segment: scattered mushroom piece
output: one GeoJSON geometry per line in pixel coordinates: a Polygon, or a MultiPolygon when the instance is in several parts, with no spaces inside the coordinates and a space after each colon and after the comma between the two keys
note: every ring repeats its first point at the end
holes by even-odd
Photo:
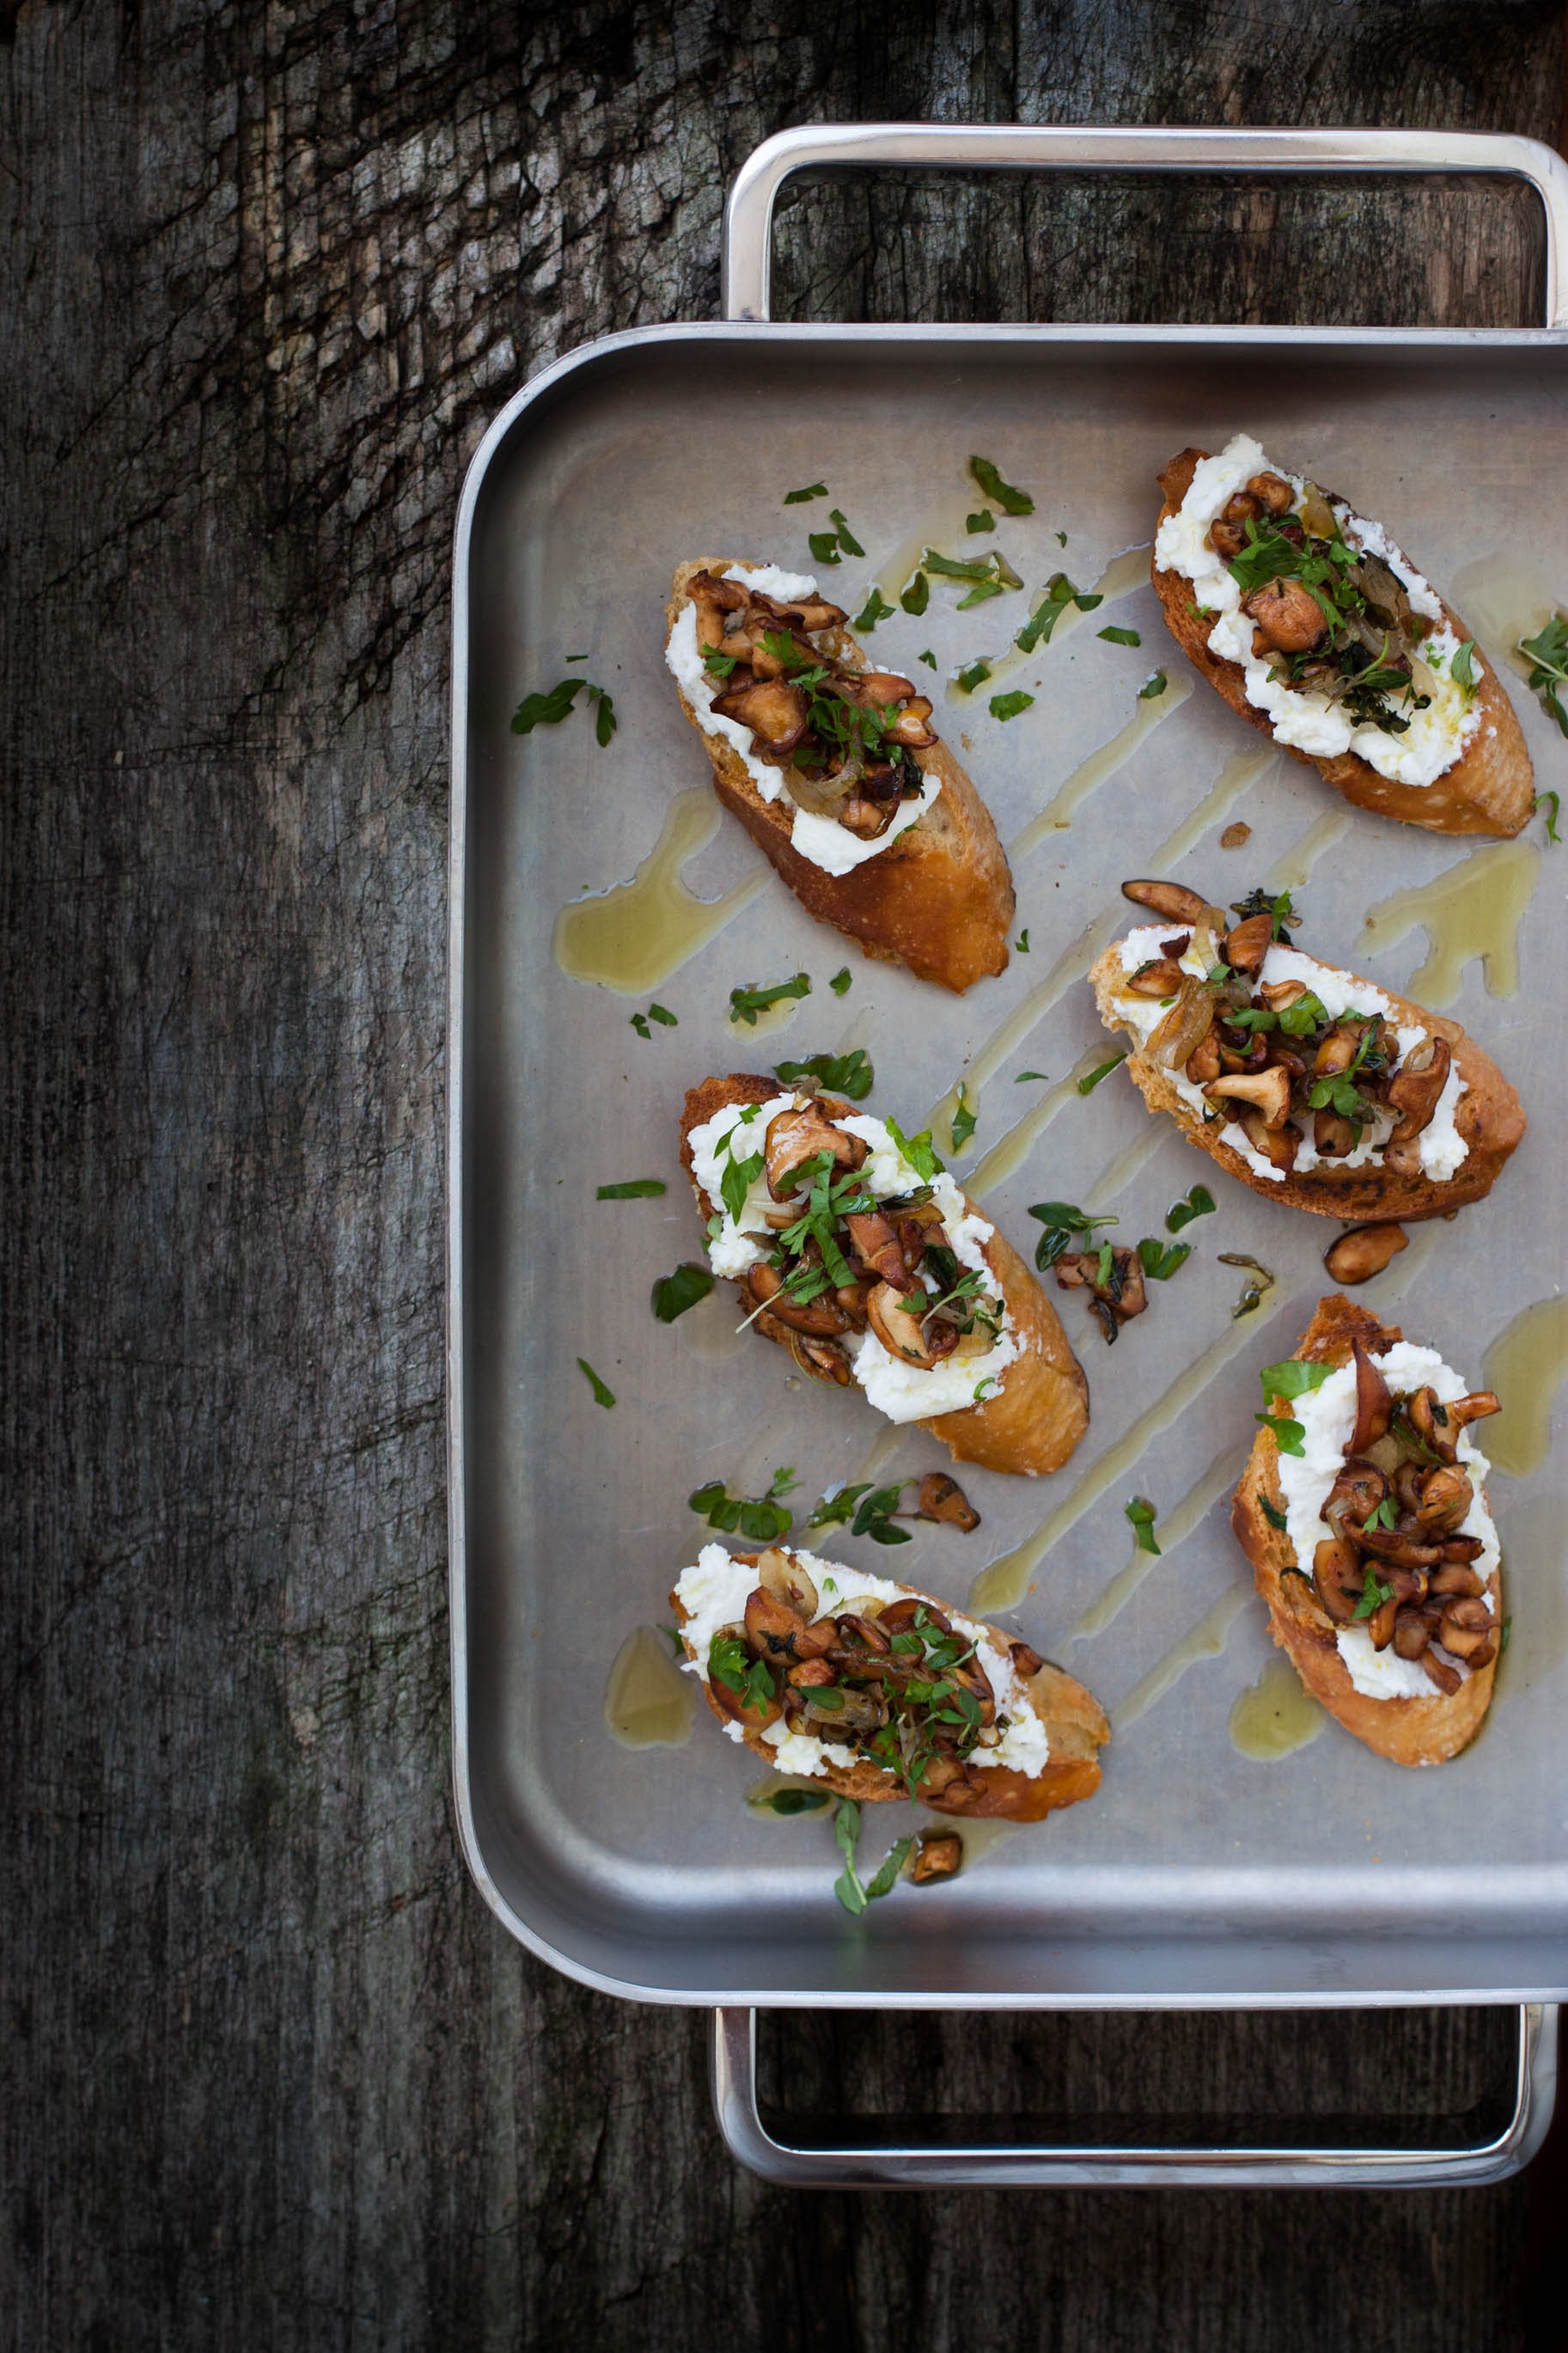
{"type": "Polygon", "coordinates": [[[891,1220],[881,1210],[850,1213],[845,1220],[853,1251],[862,1265],[900,1293],[914,1288],[914,1276],[907,1268],[898,1232],[891,1220]]]}
{"type": "Polygon", "coordinates": [[[1122,987],[1125,994],[1163,1000],[1175,998],[1180,995],[1184,976],[1179,964],[1163,958],[1148,961],[1127,977],[1122,987]]]}
{"type": "Polygon", "coordinates": [[[1259,971],[1273,938],[1274,920],[1271,913],[1266,911],[1246,918],[1226,934],[1221,944],[1220,952],[1223,961],[1234,970],[1251,976],[1259,971]]]}
{"type": "Polygon", "coordinates": [[[879,1283],[867,1301],[867,1313],[870,1329],[891,1356],[927,1370],[951,1351],[958,1337],[951,1326],[924,1324],[921,1311],[906,1312],[900,1303],[913,1286],[901,1293],[886,1282],[879,1283]]]}
{"type": "MultiPolygon", "coordinates": [[[[853,1377],[849,1363],[830,1339],[804,1335],[779,1326],[776,1335],[781,1338],[801,1371],[812,1378],[840,1386],[849,1386],[853,1377]]],[[[764,1327],[769,1318],[759,1318],[760,1328],[764,1327]]]]}
{"type": "Polygon", "coordinates": [[[1215,911],[1194,891],[1179,884],[1153,880],[1131,880],[1121,885],[1122,895],[1130,901],[1146,908],[1161,919],[1195,926],[1213,922],[1215,911]]]}
{"type": "Polygon", "coordinates": [[[1109,1342],[1114,1342],[1121,1325],[1143,1312],[1148,1303],[1142,1262],[1135,1250],[1113,1248],[1108,1271],[1103,1282],[1100,1271],[1103,1251],[1097,1250],[1064,1254],[1056,1266],[1057,1283],[1064,1289],[1086,1288],[1091,1294],[1091,1303],[1109,1342]]]}
{"type": "Polygon", "coordinates": [[[806,733],[807,715],[805,700],[800,689],[786,679],[760,680],[714,698],[713,711],[751,729],[762,754],[780,757],[796,748],[806,733]]]}
{"type": "Polygon", "coordinates": [[[796,1190],[806,1165],[823,1154],[830,1155],[837,1166],[851,1173],[862,1166],[868,1155],[867,1143],[831,1123],[826,1104],[815,1097],[803,1108],[781,1112],[769,1123],[764,1142],[764,1164],[769,1191],[775,1201],[784,1201],[796,1190]]]}
{"type": "Polygon", "coordinates": [[[1352,1344],[1356,1374],[1356,1417],[1346,1451],[1352,1455],[1363,1455],[1371,1445],[1388,1432],[1393,1412],[1393,1398],[1385,1378],[1359,1338],[1352,1344]]]}
{"type": "Polygon", "coordinates": [[[1353,1621],[1363,1583],[1354,1549],[1346,1536],[1335,1535],[1319,1542],[1314,1554],[1313,1586],[1329,1616],[1342,1624],[1353,1621]]]}
{"type": "Polygon", "coordinates": [[[963,1841],[956,1831],[927,1831],[920,1833],[910,1873],[911,1880],[919,1885],[957,1875],[963,1862],[963,1841]]]}
{"type": "Polygon", "coordinates": [[[973,1508],[957,1482],[943,1472],[933,1472],[923,1475],[921,1481],[918,1497],[919,1516],[926,1520],[955,1526],[964,1533],[971,1533],[981,1525],[981,1516],[973,1508]]]}
{"type": "Polygon", "coordinates": [[[772,1316],[798,1333],[821,1337],[836,1336],[851,1329],[851,1318],[832,1294],[824,1294],[804,1304],[789,1298],[784,1291],[784,1279],[776,1270],[763,1261],[748,1268],[744,1280],[747,1291],[755,1305],[763,1306],[772,1316]]]}
{"type": "Polygon", "coordinates": [[[1342,1234],[1324,1253],[1324,1265],[1334,1282],[1350,1288],[1370,1280],[1407,1247],[1408,1237],[1398,1223],[1354,1228],[1342,1234]]]}

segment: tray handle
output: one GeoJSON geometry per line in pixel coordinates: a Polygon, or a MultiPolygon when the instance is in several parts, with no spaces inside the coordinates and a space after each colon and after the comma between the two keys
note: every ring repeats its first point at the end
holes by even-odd
{"type": "Polygon", "coordinates": [[[1340,174],[1483,174],[1527,180],[1540,195],[1546,216],[1545,310],[1548,327],[1568,328],[1568,289],[1562,273],[1562,256],[1568,248],[1568,164],[1542,142],[1510,134],[1405,129],[1215,129],[1184,127],[1072,127],[919,122],[915,123],[804,124],[776,133],[755,148],[734,177],[725,209],[721,268],[721,313],[726,321],[766,321],[770,315],[773,214],[779,187],[791,174],[805,169],[924,166],[961,170],[1040,169],[1340,174]]]}
{"type": "Polygon", "coordinates": [[[1151,2186],[1362,2188],[1477,2186],[1498,2182],[1518,2170],[1535,2154],[1551,2121],[1555,2094],[1557,2005],[1526,2004],[1519,2007],[1514,2111],[1504,2130],[1483,2142],[1445,2149],[1279,2146],[1232,2147],[1161,2144],[1028,2146],[981,2141],[920,2147],[877,2136],[874,2126],[832,2146],[805,2147],[776,2139],[763,2122],[757,2097],[754,2010],[721,2008],[712,2014],[711,2088],[720,2129],[732,2155],[750,2170],[775,2183],[815,2189],[1086,2186],[1151,2186]]]}

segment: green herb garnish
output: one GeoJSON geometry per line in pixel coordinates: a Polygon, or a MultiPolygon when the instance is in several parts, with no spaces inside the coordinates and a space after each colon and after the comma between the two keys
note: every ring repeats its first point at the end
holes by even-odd
{"type": "Polygon", "coordinates": [[[1503,1619],[1500,1631],[1500,1654],[1507,1651],[1510,1643],[1511,1630],[1511,1614],[1503,1619]]]}
{"type": "Polygon", "coordinates": [[[826,1790],[786,1788],[774,1791],[755,1801],[757,1805],[784,1818],[824,1810],[834,1802],[831,1796],[826,1790]]]}
{"type": "Polygon", "coordinates": [[[1258,1500],[1260,1508],[1267,1522],[1277,1530],[1282,1532],[1286,1530],[1288,1525],[1287,1514],[1279,1510],[1267,1495],[1260,1494],[1258,1500]]]}
{"type": "Polygon", "coordinates": [[[580,1356],[576,1360],[579,1367],[588,1380],[595,1402],[606,1409],[614,1407],[616,1401],[614,1394],[586,1361],[580,1356]]]}
{"type": "MultiPolygon", "coordinates": [[[[906,613],[917,617],[924,614],[929,605],[930,581],[924,570],[917,572],[900,594],[900,604],[906,613]]],[[[931,660],[931,667],[935,668],[934,659],[922,655],[920,659],[931,660]]]]}
{"type": "Polygon", "coordinates": [[[721,1683],[741,1699],[743,1707],[749,1710],[765,1709],[776,1695],[773,1672],[765,1660],[752,1660],[742,1637],[731,1634],[716,1634],[710,1641],[708,1664],[710,1680],[721,1683]]]}
{"type": "Polygon", "coordinates": [[[629,1018],[629,1024],[643,1040],[651,1040],[651,1031],[648,1026],[647,1016],[638,1011],[629,1018]]]}
{"type": "Polygon", "coordinates": [[[994,463],[984,457],[970,456],[969,470],[984,496],[993,501],[1011,516],[1025,516],[1035,512],[1035,502],[1030,495],[1004,480],[994,463]]]}
{"type": "Polygon", "coordinates": [[[1266,1399],[1277,1397],[1289,1400],[1321,1388],[1331,1377],[1336,1367],[1325,1363],[1293,1358],[1262,1368],[1260,1379],[1266,1399]]]}
{"type": "Polygon", "coordinates": [[[1558,822],[1561,812],[1561,803],[1559,792],[1553,790],[1538,793],[1535,797],[1532,810],[1544,808],[1546,812],[1546,829],[1549,841],[1558,843],[1561,838],[1558,829],[1558,822]]]}
{"type": "Polygon", "coordinates": [[[957,1088],[958,1104],[951,1123],[952,1146],[955,1151],[962,1151],[973,1134],[977,1124],[976,1117],[968,1105],[964,1083],[960,1082],[957,1088]]]}
{"type": "Polygon", "coordinates": [[[572,712],[577,692],[585,689],[590,703],[599,706],[595,733],[601,746],[608,745],[617,723],[612,701],[605,690],[582,678],[563,680],[548,692],[527,695],[510,722],[513,733],[525,736],[540,724],[559,724],[572,712]]]}
{"type": "Polygon", "coordinates": [[[1475,643],[1467,639],[1461,644],[1449,662],[1449,675],[1469,696],[1475,692],[1477,682],[1474,668],[1475,643]]]}
{"type": "Polygon", "coordinates": [[[660,1323],[671,1324],[712,1292],[714,1278],[708,1267],[693,1262],[682,1262],[668,1275],[658,1278],[652,1286],[650,1303],[653,1314],[660,1323]]]}
{"type": "Polygon", "coordinates": [[[1028,1082],[1048,1082],[1048,1074],[1031,1070],[1016,1074],[1014,1083],[1019,1083],[1028,1082]]]}
{"type": "Polygon", "coordinates": [[[835,509],[830,511],[830,518],[837,526],[838,543],[843,552],[852,556],[864,557],[866,551],[851,533],[847,521],[841,511],[835,509]]]}
{"type": "Polygon", "coordinates": [[[894,1117],[889,1114],[885,1123],[905,1161],[928,1185],[938,1174],[942,1173],[944,1165],[935,1153],[930,1130],[923,1131],[912,1138],[906,1136],[894,1117]]]}
{"type": "Polygon", "coordinates": [[[798,1483],[792,1465],[775,1471],[764,1496],[751,1498],[732,1496],[722,1480],[708,1482],[688,1497],[689,1508],[705,1517],[709,1525],[729,1534],[738,1531],[748,1539],[769,1545],[788,1535],[793,1525],[793,1513],[780,1499],[798,1483]]]}
{"type": "Polygon", "coordinates": [[[841,560],[837,532],[816,533],[808,534],[808,544],[814,559],[819,564],[830,566],[837,565],[841,560]]]}
{"type": "Polygon", "coordinates": [[[1015,944],[1016,952],[1022,954],[1030,953],[1029,932],[1026,926],[1021,932],[1015,944]]]}
{"type": "Polygon", "coordinates": [[[1031,1206],[1027,1213],[1041,1222],[1045,1230],[1037,1245],[1036,1266],[1043,1272],[1057,1263],[1064,1254],[1073,1235],[1081,1234],[1085,1246],[1089,1246],[1093,1229],[1120,1222],[1114,1215],[1091,1215],[1067,1202],[1049,1201],[1031,1206]]]}
{"type": "Polygon", "coordinates": [[[856,1102],[865,1099],[874,1084],[874,1070],[864,1049],[854,1049],[841,1056],[820,1053],[803,1060],[789,1060],[774,1067],[774,1075],[788,1085],[810,1078],[830,1092],[844,1095],[856,1102]]]}
{"type": "Polygon", "coordinates": [[[1166,674],[1162,670],[1157,670],[1138,691],[1138,699],[1153,699],[1164,693],[1168,683],[1166,674]]]}
{"type": "Polygon", "coordinates": [[[992,717],[1004,722],[1013,719],[1033,705],[1035,699],[1033,695],[1020,689],[1009,692],[991,697],[988,705],[992,717]]]}
{"type": "Polygon", "coordinates": [[[1561,698],[1561,689],[1568,680],[1568,622],[1561,613],[1552,616],[1534,638],[1520,638],[1517,646],[1533,663],[1527,684],[1541,695],[1544,706],[1563,733],[1568,737],[1568,712],[1561,698]]]}
{"type": "Polygon", "coordinates": [[[1215,1205],[1213,1196],[1205,1186],[1197,1184],[1166,1213],[1165,1223],[1167,1230],[1173,1234],[1199,1217],[1215,1212],[1215,1205]]]}
{"type": "Polygon", "coordinates": [[[831,979],[829,985],[831,991],[838,997],[847,993],[852,985],[852,977],[849,967],[842,967],[831,979]]]}
{"type": "Polygon", "coordinates": [[[1078,1091],[1081,1096],[1088,1096],[1113,1071],[1127,1059],[1127,1050],[1123,1050],[1098,1067],[1078,1082],[1078,1091]]]}
{"type": "Polygon", "coordinates": [[[1157,1556],[1161,1555],[1161,1547],[1153,1534],[1157,1514],[1155,1505],[1146,1498],[1135,1496],[1129,1500],[1124,1508],[1125,1515],[1133,1527],[1139,1549],[1157,1556]]]}
{"type": "Polygon", "coordinates": [[[897,608],[882,598],[879,588],[874,585],[861,611],[855,618],[853,625],[857,629],[868,632],[874,628],[879,621],[891,617],[897,608]]]}
{"type": "Polygon", "coordinates": [[[990,510],[983,510],[966,514],[965,522],[966,532],[971,535],[984,534],[994,529],[995,518],[990,510]]]}
{"type": "Polygon", "coordinates": [[[917,659],[935,671],[938,667],[933,650],[926,649],[920,653],[917,659]]]}
{"type": "Polygon", "coordinates": [[[1380,1582],[1371,1563],[1366,1565],[1363,1591],[1352,1614],[1354,1620],[1363,1620],[1370,1618],[1385,1603],[1394,1599],[1394,1588],[1380,1582]]]}
{"type": "Polygon", "coordinates": [[[654,1001],[648,1008],[649,1018],[662,1026],[674,1027],[679,1026],[677,1017],[666,1008],[654,1001]]]}
{"type": "Polygon", "coordinates": [[[1162,1282],[1169,1279],[1191,1255],[1191,1246],[1184,1243],[1173,1243],[1165,1247],[1157,1238],[1145,1238],[1138,1242],[1139,1257],[1145,1274],[1150,1279],[1162,1282]]]}
{"type": "Polygon", "coordinates": [[[731,990],[730,1021],[737,1024],[742,1022],[754,1028],[758,1014],[786,999],[803,998],[810,993],[811,984],[808,975],[800,972],[791,979],[781,983],[755,987],[736,987],[731,990]]]}
{"type": "Polygon", "coordinates": [[[783,503],[789,504],[804,503],[828,495],[827,486],[820,482],[790,491],[785,496],[783,503]]]}
{"type": "Polygon", "coordinates": [[[821,1497],[808,1518],[809,1528],[848,1525],[851,1535],[866,1535],[884,1545],[902,1544],[910,1540],[907,1531],[893,1525],[905,1486],[911,1482],[908,1480],[877,1487],[871,1482],[840,1487],[821,1497]]]}
{"type": "Polygon", "coordinates": [[[1120,645],[1136,648],[1141,646],[1141,637],[1139,631],[1109,625],[1097,633],[1100,639],[1120,645]]]}
{"type": "Polygon", "coordinates": [[[597,1187],[595,1198],[599,1200],[625,1200],[664,1197],[668,1187],[662,1179],[640,1178],[597,1187]]]}
{"type": "Polygon", "coordinates": [[[1084,612],[1096,608],[1104,599],[1100,594],[1078,591],[1065,574],[1058,573],[1047,585],[1042,600],[1015,640],[1020,650],[1031,654],[1041,641],[1048,644],[1057,623],[1070,605],[1084,612]]]}
{"type": "Polygon", "coordinates": [[[967,693],[972,693],[976,686],[992,675],[990,663],[983,658],[977,659],[967,668],[958,673],[956,683],[967,693]]]}

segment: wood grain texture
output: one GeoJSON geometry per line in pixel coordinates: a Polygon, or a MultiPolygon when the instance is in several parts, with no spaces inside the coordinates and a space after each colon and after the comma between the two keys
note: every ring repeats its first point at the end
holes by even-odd
{"type": "MultiPolygon", "coordinates": [[[[1527,2189],[1424,2198],[784,2197],[733,2171],[708,2118],[701,2017],[614,2005],[535,1967],[495,1926],[465,1878],[449,1815],[441,1375],[447,599],[452,507],[465,461],[503,395],[552,354],[608,327],[713,312],[723,185],[759,137],[812,116],[1453,122],[1554,135],[1563,69],[1557,8],[1305,4],[1288,16],[1209,0],[1154,11],[1098,0],[727,14],[688,1],[516,9],[454,0],[9,0],[1,10],[0,315],[6,442],[0,665],[5,987],[4,1571],[0,1964],[6,2026],[0,2341],[19,2348],[700,2348],[771,2339],[783,2309],[799,2346],[875,2349],[1009,2340],[1051,2347],[1500,2348],[1520,2343],[1527,2189]]],[[[884,182],[808,191],[784,217],[780,308],[800,315],[1534,319],[1539,260],[1528,206],[1489,192],[969,188],[884,182]]],[[[947,2021],[933,2083],[1005,2089],[1022,2038],[1048,2036],[1073,2101],[1099,2095],[1102,2045],[1088,2022],[947,2021]]],[[[1394,2097],[1411,2063],[1440,2086],[1477,2075],[1493,2025],[1416,2018],[1365,2032],[1347,2065],[1358,2101],[1394,2097]]],[[[798,2019],[783,2029],[808,2088],[899,2063],[891,2026],[798,2019]]],[[[1121,2027],[1174,2100],[1195,2100],[1216,2063],[1190,2021],[1121,2027]]],[[[1242,2021],[1226,2082],[1253,2083],[1295,2031],[1242,2021]]]]}

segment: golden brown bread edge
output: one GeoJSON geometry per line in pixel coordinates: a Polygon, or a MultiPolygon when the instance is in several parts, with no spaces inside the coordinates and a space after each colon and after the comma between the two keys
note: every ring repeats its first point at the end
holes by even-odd
{"type": "MultiPolygon", "coordinates": [[[[1033,1273],[997,1229],[983,1250],[1015,1320],[1025,1348],[1005,1369],[999,1392],[976,1406],[934,1417],[919,1424],[947,1445],[953,1460],[1000,1472],[1031,1476],[1056,1471],[1069,1457],[1089,1425],[1088,1382],[1068,1344],[1063,1326],[1033,1273]]],[[[710,1213],[694,1172],[689,1134],[728,1105],[766,1103],[781,1091],[776,1079],[750,1072],[710,1079],[686,1093],[681,1124],[680,1158],[703,1219],[710,1213]]],[[[764,1313],[754,1325],[765,1336],[787,1346],[784,1329],[764,1313]]]]}
{"type": "MultiPolygon", "coordinates": [[[[1452,1696],[1434,1691],[1430,1698],[1374,1700],[1356,1691],[1337,1649],[1334,1628],[1305,1577],[1286,1572],[1297,1564],[1288,1535],[1271,1525],[1261,1510],[1262,1498],[1282,1512],[1285,1504],[1278,1472],[1279,1452],[1273,1433],[1262,1429],[1255,1441],[1233,1503],[1232,1529],[1253,1567],[1256,1588],[1268,1608],[1272,1639],[1289,1657],[1306,1687],[1341,1725],[1371,1749],[1398,1765],[1417,1767],[1447,1761],[1473,1741],[1489,1705],[1496,1672],[1496,1660],[1468,1677],[1452,1696]]],[[[1349,1362],[1357,1338],[1372,1354],[1387,1349],[1405,1336],[1398,1326],[1384,1324],[1373,1312],[1337,1294],[1322,1299],[1294,1355],[1298,1359],[1340,1366],[1349,1362]]],[[[1500,1609],[1500,1577],[1494,1569],[1488,1588],[1495,1610],[1500,1609]]]]}
{"type": "MultiPolygon", "coordinates": [[[[733,746],[702,730],[698,715],[682,691],[681,707],[709,753],[717,797],[741,821],[810,915],[854,939],[868,956],[903,965],[918,976],[958,993],[1006,967],[1015,896],[1010,871],[989,811],[943,742],[911,754],[922,770],[941,777],[942,789],[922,818],[883,850],[842,877],[831,876],[795,851],[790,840],[794,805],[784,794],[774,804],[763,800],[733,746]]],[[[702,557],[678,566],[667,611],[667,641],[686,602],[690,578],[699,571],[744,570],[741,559],[702,557]]],[[[858,668],[868,667],[865,654],[847,629],[823,633],[837,657],[858,668]]]]}
{"type": "MultiPolygon", "coordinates": [[[[1456,1022],[1433,1014],[1380,984],[1365,983],[1382,988],[1402,1026],[1418,1026],[1447,1043],[1468,1088],[1456,1112],[1456,1130],[1468,1146],[1468,1155],[1447,1182],[1407,1176],[1371,1164],[1353,1169],[1326,1163],[1300,1176],[1289,1171],[1279,1184],[1258,1176],[1237,1152],[1202,1124],[1181,1100],[1171,1075],[1134,1049],[1128,1058],[1127,1069],[1152,1113],[1171,1113],[1186,1139],[1258,1195],[1291,1208],[1360,1222],[1420,1221],[1465,1206],[1487,1195],[1524,1134],[1527,1123],[1518,1095],[1489,1055],[1456,1022]]],[[[1089,975],[1105,1026],[1130,1032],[1119,1014],[1120,941],[1104,950],[1089,975]]]]}
{"type": "MultiPolygon", "coordinates": [[[[1110,1725],[1095,1697],[1063,1670],[1047,1662],[1026,1685],[1047,1728],[1049,1757],[1040,1774],[1030,1777],[1007,1766],[983,1768],[983,1794],[968,1802],[945,1801],[941,1793],[919,1797],[917,1803],[956,1819],[1001,1819],[1022,1822],[1040,1820],[1051,1811],[1093,1796],[1102,1778],[1097,1750],[1111,1737],[1110,1725]]],[[[859,1803],[894,1802],[909,1795],[901,1784],[868,1761],[847,1767],[827,1764],[819,1780],[835,1794],[859,1803]]],[[[778,1755],[756,1729],[742,1728],[743,1744],[775,1768],[778,1755]]],[[[731,1721],[704,1678],[702,1693],[712,1714],[721,1725],[731,1721]]],[[[900,1592],[949,1614],[946,1605],[914,1588],[900,1586],[900,1592]]],[[[670,1600],[682,1638],[689,1615],[672,1590],[670,1600]]],[[[854,1596],[854,1570],[847,1566],[839,1570],[847,1594],[854,1596]]],[[[987,1626],[1004,1651],[1012,1639],[987,1626]]],[[[736,1554],[734,1558],[754,1567],[757,1555],[736,1554]]],[[[685,1642],[687,1657],[695,1660],[696,1651],[685,1642]]]]}
{"type": "MultiPolygon", "coordinates": [[[[1314,768],[1352,804],[1373,813],[1450,835],[1513,837],[1526,825],[1535,805],[1532,768],[1519,722],[1493,664],[1488,659],[1477,692],[1483,723],[1458,761],[1428,787],[1411,786],[1391,782],[1353,752],[1324,759],[1287,744],[1279,747],[1314,768]]],[[[1273,739],[1270,718],[1247,700],[1242,666],[1212,654],[1206,641],[1212,624],[1199,617],[1191,583],[1177,572],[1161,569],[1155,562],[1152,575],[1170,632],[1187,657],[1236,712],[1273,739]]],[[[1157,478],[1164,499],[1159,522],[1180,509],[1197,465],[1211,453],[1190,447],[1174,457],[1157,478]]],[[[1441,596],[1445,617],[1461,640],[1474,635],[1441,596]]]]}

